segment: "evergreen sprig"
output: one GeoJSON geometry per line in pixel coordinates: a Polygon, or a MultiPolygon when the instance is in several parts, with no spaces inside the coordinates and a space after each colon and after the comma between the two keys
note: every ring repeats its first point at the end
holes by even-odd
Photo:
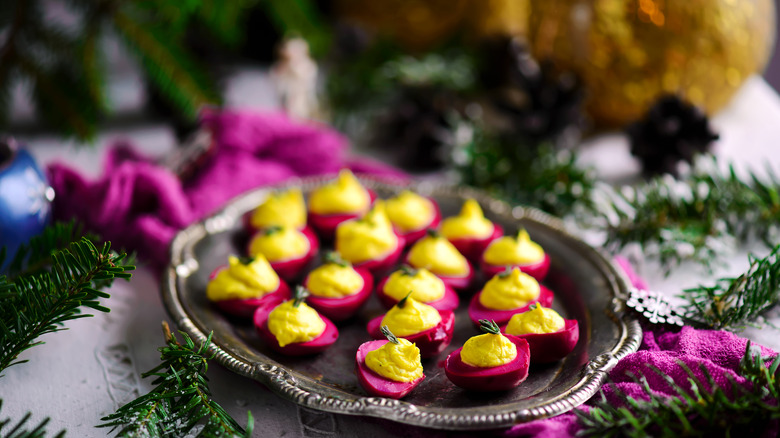
{"type": "Polygon", "coordinates": [[[332,123],[339,129],[357,129],[351,125],[357,120],[361,122],[355,125],[362,125],[390,112],[405,98],[404,93],[412,88],[419,95],[422,91],[445,90],[449,92],[462,94],[471,91],[476,85],[476,59],[461,48],[445,48],[416,57],[408,55],[399,47],[387,41],[376,41],[357,56],[339,60],[330,66],[325,85],[325,99],[331,113],[332,123]]]}
{"type": "Polygon", "coordinates": [[[301,37],[307,41],[311,54],[316,57],[324,56],[330,48],[332,36],[326,21],[312,0],[269,0],[259,2],[260,6],[264,8],[270,20],[279,32],[289,37],[294,36],[301,37]]]}
{"type": "MultiPolygon", "coordinates": [[[[19,421],[13,422],[10,418],[0,419],[0,438],[43,438],[47,435],[46,427],[49,422],[49,418],[46,418],[33,427],[29,424],[31,416],[28,412],[19,421]]],[[[65,431],[59,431],[53,438],[63,438],[65,435],[65,431]]],[[[3,401],[0,400],[0,411],[2,408],[3,401]]]]}
{"type": "Polygon", "coordinates": [[[778,356],[762,357],[760,349],[752,348],[749,342],[737,373],[748,381],[748,385],[741,385],[726,373],[729,385],[725,387],[718,384],[705,368],[701,369],[705,380],[697,378],[689,367],[680,361],[677,365],[687,373],[689,389],[677,385],[672,378],[653,366],[647,365],[651,370],[666,381],[677,396],[666,396],[654,391],[644,376],[634,379],[643,387],[644,398],[633,398],[624,394],[613,383],[612,387],[625,404],[620,406],[608,402],[602,391],[601,398],[589,411],[574,410],[583,429],[577,434],[581,436],[622,437],[738,436],[762,435],[772,423],[780,420],[780,380],[778,376],[778,356]]]}
{"type": "Polygon", "coordinates": [[[134,266],[124,263],[127,254],[112,253],[110,243],[104,243],[99,250],[86,236],[72,242],[76,238],[72,224],[50,227],[40,236],[34,237],[30,244],[20,249],[20,253],[12,264],[10,276],[0,276],[0,300],[3,304],[0,308],[0,372],[13,365],[26,362],[17,358],[22,352],[44,342],[37,340],[41,335],[66,329],[62,326],[68,321],[91,316],[81,312],[86,308],[102,312],[110,311],[99,302],[110,296],[99,289],[108,285],[116,278],[129,279],[134,266]],[[27,260],[28,264],[24,265],[21,260],[27,260]]]}
{"type": "Polygon", "coordinates": [[[690,171],[678,180],[666,175],[634,187],[624,186],[619,191],[605,186],[595,192],[589,224],[606,232],[606,244],[615,251],[637,243],[645,254],[656,255],[667,270],[685,260],[691,260],[710,268],[738,241],[757,239],[765,243],[774,242],[780,220],[780,178],[769,168],[766,177],[758,177],[754,172],[740,177],[732,166],[723,171],[714,157],[701,157],[690,171]]]}
{"type": "Polygon", "coordinates": [[[463,183],[485,189],[511,203],[536,207],[555,215],[562,216],[590,207],[591,190],[596,186],[595,177],[590,170],[584,168],[576,163],[576,156],[571,150],[559,150],[548,144],[543,144],[518,136],[495,136],[477,128],[474,134],[473,141],[464,148],[454,154],[454,159],[463,183]]]}
{"type": "Polygon", "coordinates": [[[20,245],[10,262],[5,274],[12,278],[25,274],[31,274],[40,272],[50,266],[52,259],[52,253],[65,248],[71,243],[80,240],[83,235],[93,242],[97,241],[96,237],[91,235],[85,235],[81,226],[72,221],[70,222],[57,222],[48,226],[38,235],[25,244],[20,245]]]}
{"type": "Polygon", "coordinates": [[[168,327],[167,323],[162,323],[167,345],[160,348],[162,363],[141,376],[145,378],[151,376],[156,377],[152,384],[156,386],[147,394],[120,407],[115,413],[101,419],[102,423],[97,427],[111,427],[112,432],[118,428],[117,437],[147,437],[180,436],[209,437],[219,436],[232,437],[251,437],[254,423],[249,412],[246,431],[218,404],[212,400],[206,377],[208,362],[215,354],[208,354],[208,347],[211,342],[211,333],[203,344],[196,346],[194,342],[187,334],[182,332],[184,343],[180,344],[168,327]]]}
{"type": "Polygon", "coordinates": [[[241,40],[240,17],[255,0],[240,0],[225,2],[214,0],[171,1],[167,0],[135,0],[120,2],[109,0],[74,0],[64,3],[65,14],[74,24],[67,26],[55,18],[64,14],[45,14],[48,3],[41,0],[8,0],[0,3],[0,33],[4,34],[0,46],[0,126],[4,126],[10,113],[11,93],[20,81],[29,84],[37,112],[53,127],[64,133],[82,139],[94,137],[98,121],[108,108],[106,93],[106,64],[102,41],[107,34],[116,35],[137,59],[155,88],[184,115],[194,120],[197,110],[204,104],[219,103],[220,99],[215,85],[185,43],[187,33],[194,25],[207,32],[209,38],[229,46],[241,40]]]}
{"type": "Polygon", "coordinates": [[[684,317],[688,323],[714,329],[738,329],[754,322],[770,308],[776,306],[780,300],[780,245],[777,245],[768,256],[761,259],[749,254],[750,266],[746,272],[734,278],[720,278],[711,286],[700,286],[685,290],[681,296],[689,301],[685,308],[684,317]]]}

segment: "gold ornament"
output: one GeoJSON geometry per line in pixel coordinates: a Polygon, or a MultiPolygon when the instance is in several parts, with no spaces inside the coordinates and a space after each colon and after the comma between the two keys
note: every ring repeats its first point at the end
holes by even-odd
{"type": "Polygon", "coordinates": [[[473,39],[480,40],[492,37],[515,36],[526,35],[529,9],[529,0],[469,0],[469,6],[470,10],[467,18],[469,27],[468,34],[473,39]]]}
{"type": "Polygon", "coordinates": [[[666,93],[677,93],[712,114],[727,103],[746,78],[764,68],[773,45],[775,30],[774,0],[531,0],[528,36],[532,53],[539,59],[551,58],[561,68],[573,70],[581,76],[589,95],[586,108],[597,124],[603,126],[619,126],[640,118],[659,95],[666,93]]]}
{"type": "Polygon", "coordinates": [[[395,41],[408,50],[418,52],[430,49],[463,31],[472,39],[479,40],[491,36],[520,35],[525,32],[528,14],[529,0],[340,0],[336,3],[339,16],[347,20],[360,24],[377,33],[395,41]]]}

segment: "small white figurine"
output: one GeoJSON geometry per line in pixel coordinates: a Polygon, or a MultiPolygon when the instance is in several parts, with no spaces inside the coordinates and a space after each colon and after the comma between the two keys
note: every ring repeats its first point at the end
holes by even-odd
{"type": "Polygon", "coordinates": [[[317,82],[317,66],[315,62],[309,55],[309,48],[307,42],[301,38],[292,38],[284,41],[279,48],[279,58],[272,68],[272,76],[281,100],[282,106],[292,118],[301,119],[315,119],[319,110],[316,90],[317,82]]]}

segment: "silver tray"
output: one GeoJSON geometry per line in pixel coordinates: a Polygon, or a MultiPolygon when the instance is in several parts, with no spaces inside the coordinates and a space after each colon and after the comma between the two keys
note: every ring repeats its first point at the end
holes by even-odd
{"type": "Polygon", "coordinates": [[[440,429],[463,430],[492,429],[559,414],[580,405],[597,392],[607,373],[621,358],[637,349],[642,335],[639,324],[625,308],[626,280],[606,257],[565,231],[561,221],[535,209],[509,206],[478,191],[423,182],[405,186],[363,179],[363,183],[377,192],[380,197],[389,197],[408,187],[424,195],[432,196],[440,205],[443,216],[456,214],[464,198],[473,197],[481,203],[488,218],[499,223],[510,233],[523,226],[551,257],[551,270],[544,283],[555,292],[554,308],[567,318],[576,318],[580,324],[580,340],[574,351],[559,363],[543,366],[532,366],[528,379],[516,389],[504,393],[474,394],[457,388],[448,381],[441,365],[445,356],[477,333],[466,314],[464,298],[456,314],[455,335],[451,346],[438,357],[424,361],[426,380],[403,400],[369,397],[360,387],[354,372],[354,357],[358,346],[369,339],[364,327],[367,320],[384,312],[374,296],[354,319],[340,326],[340,339],[327,351],[314,357],[296,358],[282,356],[267,348],[255,333],[252,325],[228,319],[206,302],[205,289],[208,275],[214,268],[225,263],[229,253],[241,253],[248,237],[242,229],[242,215],[259,205],[271,190],[300,186],[305,193],[324,183],[327,179],[303,179],[276,187],[259,189],[238,197],[216,214],[179,232],[172,242],[170,264],[164,273],[162,292],[166,308],[178,326],[200,344],[213,331],[211,350],[217,361],[232,371],[260,382],[282,397],[305,407],[342,414],[373,416],[408,424],[440,429]]]}

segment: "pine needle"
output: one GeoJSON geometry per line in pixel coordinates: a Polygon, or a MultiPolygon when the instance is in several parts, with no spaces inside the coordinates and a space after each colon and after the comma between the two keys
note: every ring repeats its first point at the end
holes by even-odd
{"type": "MultiPolygon", "coordinates": [[[[31,413],[26,413],[21,420],[14,422],[9,418],[4,419],[0,419],[0,438],[43,438],[47,436],[46,427],[50,420],[46,418],[36,425],[30,428],[29,421],[31,417],[31,413]]],[[[65,435],[65,431],[59,431],[53,438],[63,438],[65,435]]],[[[3,401],[0,400],[0,411],[2,408],[3,401]]]]}

